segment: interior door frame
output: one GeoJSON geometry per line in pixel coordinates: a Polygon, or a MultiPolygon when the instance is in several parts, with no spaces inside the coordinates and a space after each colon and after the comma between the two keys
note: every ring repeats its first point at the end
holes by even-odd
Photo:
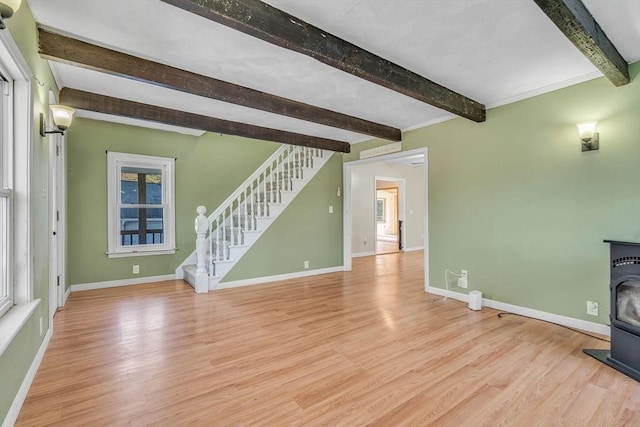
{"type": "MultiPolygon", "coordinates": [[[[377,194],[377,181],[390,181],[398,183],[397,208],[397,221],[406,221],[406,215],[405,208],[406,204],[405,195],[406,183],[406,179],[402,178],[375,175],[374,178],[374,229],[375,233],[374,250],[374,254],[379,254],[376,247],[377,239],[377,222],[375,217],[377,194]]],[[[398,243],[401,247],[406,247],[405,233],[400,234],[399,225],[398,226],[398,234],[399,238],[398,243]],[[400,242],[400,237],[404,241],[400,242]]],[[[399,253],[405,249],[398,249],[399,253]]]]}
{"type": "MultiPolygon", "coordinates": [[[[65,139],[63,134],[48,134],[47,138],[49,143],[49,210],[50,214],[49,245],[50,312],[50,319],[52,319],[57,309],[65,305],[65,252],[66,237],[65,222],[65,178],[64,167],[65,139]]],[[[51,92],[49,101],[52,105],[57,102],[54,96],[51,92]]],[[[50,128],[55,127],[50,113],[48,121],[50,128]]]]}
{"type": "Polygon", "coordinates": [[[352,167],[363,164],[374,163],[385,160],[402,158],[422,154],[424,155],[424,164],[423,168],[424,178],[424,236],[423,240],[424,250],[424,280],[425,292],[429,286],[429,255],[428,200],[428,147],[421,148],[394,153],[386,155],[352,161],[343,163],[343,240],[343,265],[344,271],[352,271],[352,265],[352,189],[351,185],[352,175],[352,167]]]}

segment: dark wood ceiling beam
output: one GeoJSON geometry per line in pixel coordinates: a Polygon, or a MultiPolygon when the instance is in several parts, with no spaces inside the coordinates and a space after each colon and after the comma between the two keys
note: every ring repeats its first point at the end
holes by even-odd
{"type": "Polygon", "coordinates": [[[164,2],[284,48],[312,57],[326,64],[361,78],[463,117],[479,122],[485,121],[486,113],[483,105],[387,60],[376,55],[258,0],[161,0],[164,2]]]}
{"type": "Polygon", "coordinates": [[[155,106],[68,88],[63,88],[59,95],[59,103],[78,109],[154,122],[217,133],[232,135],[287,144],[317,148],[346,153],[350,152],[350,144],[339,141],[246,124],[155,106]]]}
{"type": "Polygon", "coordinates": [[[627,63],[607,36],[581,0],[534,0],[541,9],[562,32],[615,86],[621,86],[630,83],[630,78],[627,63]]]}
{"type": "Polygon", "coordinates": [[[401,131],[395,128],[281,97],[169,66],[98,46],[39,28],[39,51],[42,58],[148,83],[187,93],[316,123],[394,141],[401,141],[401,131]]]}

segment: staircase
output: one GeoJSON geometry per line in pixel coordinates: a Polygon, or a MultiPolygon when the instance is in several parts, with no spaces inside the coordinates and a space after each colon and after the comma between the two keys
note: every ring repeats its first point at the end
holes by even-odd
{"type": "Polygon", "coordinates": [[[197,293],[204,293],[214,289],[225,276],[292,201],[329,159],[333,153],[313,148],[283,145],[271,156],[210,215],[205,217],[206,207],[198,206],[196,222],[196,249],[176,270],[176,277],[183,278],[192,286],[197,293]]]}

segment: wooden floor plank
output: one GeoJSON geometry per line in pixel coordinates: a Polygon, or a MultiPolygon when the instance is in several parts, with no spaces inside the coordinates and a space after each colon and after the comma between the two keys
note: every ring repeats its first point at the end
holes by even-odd
{"type": "Polygon", "coordinates": [[[424,293],[422,251],[353,259],[353,271],[218,291],[198,296],[181,280],[73,293],[54,319],[54,334],[20,414],[17,426],[226,425],[300,426],[315,425],[468,425],[472,426],[517,425],[640,425],[640,384],[582,353],[582,348],[607,348],[609,344],[559,326],[517,316],[497,317],[497,311],[486,308],[478,312],[459,302],[424,293]]]}

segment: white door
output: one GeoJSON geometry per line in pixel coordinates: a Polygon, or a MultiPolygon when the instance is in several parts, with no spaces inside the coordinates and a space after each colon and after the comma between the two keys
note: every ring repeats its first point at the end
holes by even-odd
{"type": "Polygon", "coordinates": [[[63,244],[64,240],[63,203],[63,155],[63,137],[58,134],[48,134],[50,145],[50,181],[49,190],[51,219],[50,234],[50,317],[52,319],[58,307],[64,305],[64,249],[63,244]]]}

